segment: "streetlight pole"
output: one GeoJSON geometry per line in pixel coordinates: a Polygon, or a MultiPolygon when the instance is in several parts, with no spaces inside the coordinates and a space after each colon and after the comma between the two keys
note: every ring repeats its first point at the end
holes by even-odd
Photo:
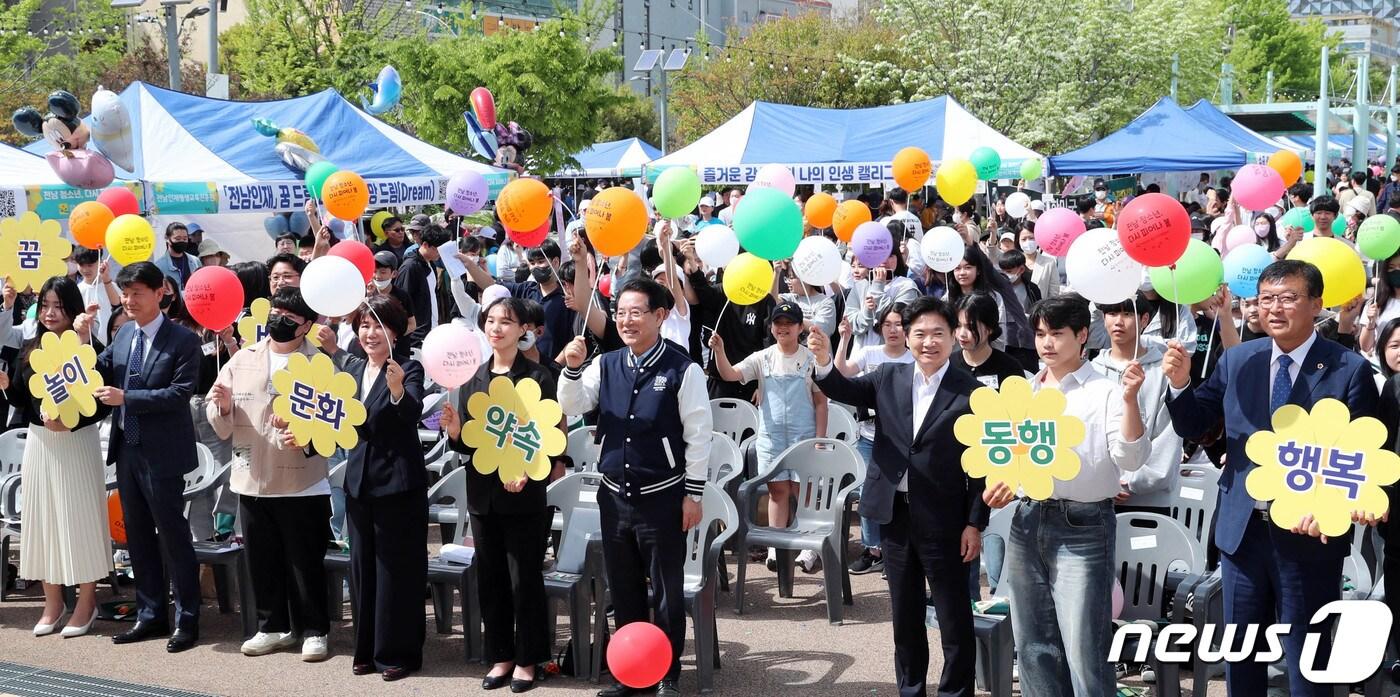
{"type": "Polygon", "coordinates": [[[667,113],[668,99],[667,72],[664,68],[659,72],[661,73],[660,80],[660,134],[661,138],[660,149],[663,156],[668,153],[668,134],[667,113]]]}
{"type": "Polygon", "coordinates": [[[218,30],[219,0],[209,0],[209,14],[210,16],[208,29],[209,33],[208,40],[208,71],[211,75],[219,72],[218,55],[218,30]]]}
{"type": "Polygon", "coordinates": [[[164,8],[165,12],[165,28],[170,90],[181,92],[180,57],[178,33],[179,25],[176,15],[176,6],[172,4],[166,4],[164,8]]]}

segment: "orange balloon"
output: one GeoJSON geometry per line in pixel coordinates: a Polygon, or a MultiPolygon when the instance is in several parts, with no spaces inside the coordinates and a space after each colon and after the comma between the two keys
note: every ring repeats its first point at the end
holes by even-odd
{"type": "Polygon", "coordinates": [[[335,218],[346,221],[355,221],[364,213],[369,203],[369,191],[366,183],[358,174],[345,170],[340,170],[328,176],[321,188],[322,197],[327,211],[335,218]]]}
{"type": "Polygon", "coordinates": [[[595,249],[606,256],[619,256],[632,250],[642,239],[648,227],[648,216],[645,204],[635,192],[623,187],[611,187],[596,195],[592,200],[585,214],[585,230],[595,249]]]}
{"type": "Polygon", "coordinates": [[[537,179],[520,178],[510,182],[503,188],[496,201],[495,209],[497,216],[506,228],[513,230],[529,231],[537,229],[546,222],[552,210],[553,203],[549,188],[541,181],[537,179]]]}
{"type": "Polygon", "coordinates": [[[1303,171],[1303,164],[1300,158],[1295,152],[1288,150],[1280,150],[1269,157],[1268,166],[1279,173],[1286,185],[1291,186],[1301,178],[1303,171]]]}
{"type": "Polygon", "coordinates": [[[895,156],[893,160],[893,177],[900,187],[911,192],[924,186],[931,173],[931,161],[929,155],[922,149],[912,146],[901,149],[895,156]]]}
{"type": "Polygon", "coordinates": [[[816,228],[823,228],[831,226],[834,215],[837,209],[837,202],[833,196],[823,192],[819,192],[812,195],[805,204],[804,213],[807,222],[816,228]]]}
{"type": "Polygon", "coordinates": [[[107,512],[109,520],[109,531],[111,539],[118,544],[126,544],[127,538],[119,495],[117,490],[108,491],[107,504],[107,512]]]}
{"type": "Polygon", "coordinates": [[[89,201],[78,204],[71,212],[69,222],[72,235],[79,245],[91,249],[98,249],[104,246],[107,227],[111,224],[115,217],[111,209],[102,203],[95,201],[89,201]]]}
{"type": "Polygon", "coordinates": [[[843,202],[837,207],[832,220],[832,226],[838,238],[844,242],[850,242],[856,228],[861,224],[873,220],[869,207],[864,202],[857,200],[848,200],[843,202]]]}

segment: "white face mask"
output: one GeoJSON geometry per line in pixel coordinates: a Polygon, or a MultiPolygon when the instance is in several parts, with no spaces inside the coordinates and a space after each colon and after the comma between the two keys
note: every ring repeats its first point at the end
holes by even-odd
{"type": "Polygon", "coordinates": [[[392,283],[392,280],[388,280],[372,279],[373,284],[378,291],[382,292],[388,289],[392,283]]]}
{"type": "Polygon", "coordinates": [[[1107,190],[1095,190],[1095,198],[1098,200],[1102,200],[1106,199],[1107,194],[1107,190]]]}
{"type": "Polygon", "coordinates": [[[1027,254],[1033,254],[1038,253],[1039,249],[1038,243],[1033,239],[1030,240],[1022,241],[1020,247],[1023,252],[1027,254]]]}
{"type": "Polygon", "coordinates": [[[1261,239],[1267,237],[1270,229],[1269,225],[1265,224],[1255,225],[1254,229],[1256,236],[1261,239]]]}
{"type": "Polygon", "coordinates": [[[526,331],[519,340],[518,347],[520,351],[527,351],[531,349],[535,346],[537,338],[536,334],[532,331],[526,331]]]}
{"type": "Polygon", "coordinates": [[[963,215],[959,212],[954,212],[952,215],[952,220],[955,225],[963,223],[963,215]]]}

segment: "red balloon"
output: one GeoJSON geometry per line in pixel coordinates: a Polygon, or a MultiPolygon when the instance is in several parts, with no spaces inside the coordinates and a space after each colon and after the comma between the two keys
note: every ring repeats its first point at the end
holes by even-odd
{"type": "Polygon", "coordinates": [[[202,326],[213,331],[221,331],[229,326],[238,318],[244,304],[244,289],[236,274],[228,268],[220,266],[203,266],[193,272],[184,287],[183,296],[190,315],[202,326]]]}
{"type": "Polygon", "coordinates": [[[486,87],[477,87],[470,93],[470,99],[474,113],[480,126],[484,129],[490,130],[496,126],[496,110],[493,95],[486,87]]]}
{"type": "Polygon", "coordinates": [[[607,647],[607,659],[609,670],[614,678],[624,685],[642,690],[659,682],[669,670],[672,659],[672,651],[669,638],[655,625],[647,622],[632,622],[620,628],[613,636],[607,647]]]}
{"type": "Polygon", "coordinates": [[[330,248],[329,255],[342,257],[352,262],[360,272],[365,283],[369,283],[373,277],[375,269],[373,254],[369,247],[361,242],[353,240],[342,240],[330,248]]]}
{"type": "Polygon", "coordinates": [[[547,218],[544,223],[533,231],[525,232],[520,232],[507,228],[507,233],[510,239],[515,242],[526,248],[531,248],[539,246],[547,238],[550,227],[550,222],[547,218]]]}
{"type": "Polygon", "coordinates": [[[1148,267],[1163,267],[1172,265],[1183,255],[1190,240],[1191,226],[1189,215],[1181,204],[1170,196],[1158,193],[1147,193],[1133,199],[1118,215],[1116,219],[1120,241],[1129,257],[1148,267]]]}
{"type": "Polygon", "coordinates": [[[98,196],[97,201],[107,206],[112,211],[114,218],[126,214],[139,215],[140,211],[138,202],[134,194],[124,186],[119,186],[106,189],[98,196]]]}
{"type": "Polygon", "coordinates": [[[611,274],[602,276],[599,280],[598,285],[599,292],[605,297],[611,298],[612,280],[611,274]]]}

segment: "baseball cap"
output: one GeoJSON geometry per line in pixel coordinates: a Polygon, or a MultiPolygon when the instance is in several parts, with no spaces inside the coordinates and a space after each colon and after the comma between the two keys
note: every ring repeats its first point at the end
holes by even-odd
{"type": "Polygon", "coordinates": [[[775,322],[782,318],[792,322],[799,323],[803,322],[804,316],[802,310],[795,303],[789,302],[781,302],[773,310],[770,316],[770,321],[775,322]]]}
{"type": "Polygon", "coordinates": [[[1032,200],[1029,205],[1030,209],[1042,212],[1045,211],[1045,203],[1040,200],[1032,200]]]}
{"type": "Polygon", "coordinates": [[[408,230],[417,231],[422,231],[431,225],[431,217],[425,214],[418,214],[413,216],[409,223],[404,227],[408,230]]]}
{"type": "Polygon", "coordinates": [[[589,208],[591,203],[591,199],[584,199],[578,206],[578,216],[582,216],[589,208]]]}
{"type": "Polygon", "coordinates": [[[1016,236],[1012,231],[1007,230],[1000,234],[1000,240],[1007,240],[1016,241],[1016,236]]]}
{"type": "Polygon", "coordinates": [[[200,242],[195,256],[202,257],[216,255],[224,253],[218,244],[212,239],[205,239],[200,242]]]}
{"type": "Polygon", "coordinates": [[[709,207],[714,208],[715,202],[713,196],[709,195],[704,195],[699,201],[698,205],[702,207],[709,207]]]}
{"type": "Polygon", "coordinates": [[[1093,183],[1093,188],[1096,189],[1105,188],[1106,190],[1106,185],[1104,179],[1100,178],[1096,178],[1093,183]]]}
{"type": "Polygon", "coordinates": [[[186,229],[188,234],[191,235],[201,234],[203,231],[202,227],[197,223],[192,222],[187,224],[186,229]]]}
{"type": "Polygon", "coordinates": [[[378,252],[374,254],[374,262],[376,268],[387,268],[396,270],[399,266],[399,258],[392,252],[387,250],[378,252]]]}

